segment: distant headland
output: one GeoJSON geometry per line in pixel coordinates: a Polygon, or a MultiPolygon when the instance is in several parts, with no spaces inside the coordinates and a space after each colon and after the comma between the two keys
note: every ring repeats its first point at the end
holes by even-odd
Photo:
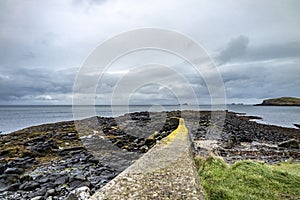
{"type": "Polygon", "coordinates": [[[260,104],[256,104],[255,106],[300,106],[300,98],[292,97],[279,97],[281,98],[277,98],[262,100],[264,101],[260,104]]]}

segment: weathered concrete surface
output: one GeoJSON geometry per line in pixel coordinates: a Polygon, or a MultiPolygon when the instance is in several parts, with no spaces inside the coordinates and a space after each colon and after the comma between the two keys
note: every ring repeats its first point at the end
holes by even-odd
{"type": "Polygon", "coordinates": [[[190,141],[188,131],[184,123],[184,119],[180,118],[180,122],[178,128],[161,141],[148,152],[127,169],[97,192],[91,197],[92,200],[113,199],[117,200],[124,199],[204,199],[191,152],[190,141]]]}

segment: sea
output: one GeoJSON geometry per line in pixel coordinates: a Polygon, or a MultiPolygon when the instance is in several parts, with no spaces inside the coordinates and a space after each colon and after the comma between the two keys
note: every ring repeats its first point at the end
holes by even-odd
{"type": "MultiPolygon", "coordinates": [[[[270,106],[264,106],[242,105],[236,105],[199,105],[195,106],[189,105],[163,105],[165,106],[157,105],[141,105],[119,106],[99,105],[92,107],[95,111],[95,115],[107,117],[115,117],[129,112],[150,111],[161,111],[184,110],[222,110],[226,109],[235,112],[240,113],[240,115],[253,116],[257,116],[263,118],[259,120],[254,120],[259,123],[275,125],[285,127],[296,128],[293,124],[300,124],[300,107],[270,106]]],[[[31,126],[49,123],[64,121],[74,120],[74,113],[71,105],[33,105],[1,106],[0,104],[0,133],[5,134],[31,126]]],[[[84,106],[80,109],[85,109],[90,110],[90,106],[84,106]]]]}

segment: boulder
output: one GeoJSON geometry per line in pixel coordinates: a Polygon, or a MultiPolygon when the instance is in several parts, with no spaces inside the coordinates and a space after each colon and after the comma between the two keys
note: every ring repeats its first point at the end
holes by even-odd
{"type": "Polygon", "coordinates": [[[278,144],[278,147],[288,148],[299,149],[299,145],[298,141],[294,139],[290,139],[290,140],[285,141],[278,144]]]}
{"type": "Polygon", "coordinates": [[[17,191],[19,189],[20,183],[16,183],[12,184],[9,186],[7,188],[8,191],[17,191]]]}
{"type": "Polygon", "coordinates": [[[55,180],[54,184],[57,185],[62,185],[66,183],[68,179],[66,176],[63,176],[59,177],[59,178],[55,180]]]}
{"type": "Polygon", "coordinates": [[[6,174],[22,174],[24,171],[25,170],[21,168],[11,167],[13,168],[8,168],[3,172],[6,174]]]}
{"type": "Polygon", "coordinates": [[[146,153],[148,150],[149,149],[148,146],[145,145],[141,147],[140,150],[142,153],[146,153]]]}
{"type": "Polygon", "coordinates": [[[55,189],[51,188],[53,189],[50,189],[46,192],[45,197],[48,198],[48,197],[56,195],[56,193],[55,189]]]}
{"type": "Polygon", "coordinates": [[[300,129],[300,124],[295,124],[293,125],[300,129]]]}
{"type": "Polygon", "coordinates": [[[43,200],[45,198],[42,196],[38,196],[31,198],[31,200],[43,200]]]}
{"type": "Polygon", "coordinates": [[[149,148],[151,146],[156,142],[155,139],[151,138],[147,138],[145,141],[145,146],[146,144],[149,148]]]}
{"type": "Polygon", "coordinates": [[[70,193],[67,198],[67,200],[82,200],[89,199],[90,195],[90,189],[88,187],[84,186],[79,188],[78,188],[70,192],[70,193]]]}
{"type": "Polygon", "coordinates": [[[36,182],[32,181],[30,182],[26,182],[21,185],[20,186],[19,188],[20,190],[29,191],[35,190],[36,188],[41,187],[39,186],[41,185],[36,182]]]}
{"type": "Polygon", "coordinates": [[[47,188],[43,187],[43,188],[37,190],[32,193],[31,194],[30,196],[31,198],[41,196],[43,197],[46,193],[47,192],[47,188]]]}

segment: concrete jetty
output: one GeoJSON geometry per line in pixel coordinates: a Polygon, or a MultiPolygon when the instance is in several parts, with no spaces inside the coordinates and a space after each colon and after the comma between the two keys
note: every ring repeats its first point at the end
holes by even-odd
{"type": "Polygon", "coordinates": [[[94,194],[91,198],[91,200],[100,200],[141,199],[193,199],[197,200],[205,199],[200,185],[191,150],[191,142],[189,136],[188,130],[185,125],[184,118],[179,118],[179,126],[172,133],[157,144],[132,165],[107,184],[94,194]]]}

